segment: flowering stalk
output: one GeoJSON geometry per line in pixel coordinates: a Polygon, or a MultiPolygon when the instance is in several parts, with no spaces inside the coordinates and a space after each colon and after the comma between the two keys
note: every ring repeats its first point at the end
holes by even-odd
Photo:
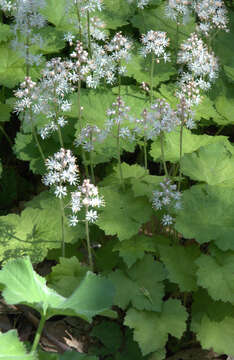
{"type": "Polygon", "coordinates": [[[89,263],[90,266],[92,271],[94,270],[93,260],[92,256],[90,240],[89,231],[89,223],[87,219],[88,209],[88,205],[86,205],[85,208],[85,225],[86,237],[88,253],[89,263]]]}
{"type": "Polygon", "coordinates": [[[146,35],[142,35],[142,36],[141,40],[143,44],[143,48],[141,48],[140,52],[143,57],[145,57],[149,54],[151,54],[150,78],[150,102],[152,105],[153,97],[153,86],[154,66],[154,62],[155,60],[158,64],[162,58],[165,62],[169,61],[169,53],[166,53],[165,49],[169,44],[169,40],[166,36],[166,33],[161,31],[157,31],[149,30],[146,35]]]}
{"type": "Polygon", "coordinates": [[[151,57],[151,61],[150,76],[150,102],[152,105],[153,99],[153,84],[154,68],[154,57],[152,52],[151,57]]]}
{"type": "Polygon", "coordinates": [[[164,134],[162,131],[160,134],[160,139],[161,155],[162,160],[164,171],[166,176],[168,177],[168,172],[165,160],[164,149],[164,134]]]}
{"type": "Polygon", "coordinates": [[[88,47],[89,57],[92,57],[91,42],[90,26],[90,15],[88,10],[87,12],[87,24],[88,40],[88,47]]]}
{"type": "Polygon", "coordinates": [[[91,184],[89,179],[84,179],[82,186],[78,186],[77,191],[71,193],[71,200],[70,205],[73,214],[70,218],[70,226],[75,226],[80,221],[85,222],[85,226],[87,247],[88,252],[89,264],[93,272],[94,267],[93,263],[91,247],[89,231],[89,223],[95,223],[98,217],[98,214],[96,210],[93,210],[93,208],[99,208],[105,205],[103,197],[98,195],[98,189],[95,185],[91,184]],[[78,220],[77,214],[84,206],[85,212],[85,220],[78,220]]]}
{"type": "MultiPolygon", "coordinates": [[[[78,83],[77,99],[78,103],[78,121],[79,127],[81,130],[81,103],[80,99],[81,87],[81,81],[79,78],[78,83]]],[[[85,174],[89,179],[89,171],[88,169],[86,157],[85,153],[82,147],[81,151],[81,155],[83,160],[85,170],[85,174]]]]}
{"type": "Polygon", "coordinates": [[[78,181],[78,168],[76,164],[76,159],[72,154],[70,150],[66,150],[61,148],[59,152],[55,153],[54,156],[48,158],[45,163],[48,171],[42,180],[45,185],[54,187],[54,193],[59,199],[60,204],[61,224],[61,240],[62,256],[65,257],[65,221],[64,204],[63,200],[67,195],[67,183],[70,185],[75,185],[78,181]]]}

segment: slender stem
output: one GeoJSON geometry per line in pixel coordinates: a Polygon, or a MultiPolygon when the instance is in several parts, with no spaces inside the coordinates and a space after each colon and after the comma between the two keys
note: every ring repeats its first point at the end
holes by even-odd
{"type": "Polygon", "coordinates": [[[13,144],[13,143],[8,135],[3,127],[4,126],[0,126],[0,130],[3,134],[10,145],[12,148],[13,144]]]}
{"type": "Polygon", "coordinates": [[[29,118],[30,118],[32,133],[34,138],[39,151],[42,158],[45,163],[45,161],[46,159],[43,151],[39,142],[37,134],[35,130],[35,127],[33,123],[32,116],[32,111],[30,108],[29,118]]]}
{"type": "Polygon", "coordinates": [[[144,167],[146,171],[148,167],[147,151],[147,146],[146,131],[145,132],[146,124],[147,119],[146,121],[147,112],[145,108],[143,112],[144,126],[144,167]]]}
{"type": "Polygon", "coordinates": [[[61,132],[59,125],[58,127],[58,131],[57,129],[58,133],[59,141],[62,148],[64,148],[64,145],[61,132]]]}
{"type": "Polygon", "coordinates": [[[29,19],[27,15],[27,27],[26,32],[27,30],[26,41],[26,45],[25,43],[26,47],[26,76],[29,77],[29,72],[30,70],[29,63],[28,59],[29,61],[29,30],[28,32],[29,28],[29,19]]]}
{"type": "Polygon", "coordinates": [[[121,60],[119,60],[118,65],[118,95],[120,98],[121,86],[121,77],[120,72],[121,64],[121,60]]]}
{"type": "Polygon", "coordinates": [[[87,12],[87,22],[88,38],[88,47],[89,57],[93,56],[92,55],[91,45],[91,41],[90,26],[90,15],[88,10],[87,12]]]}
{"type": "Polygon", "coordinates": [[[161,155],[164,171],[166,176],[168,177],[168,172],[165,160],[164,147],[164,135],[161,131],[160,135],[160,139],[161,151],[161,155]]]}
{"type": "MultiPolygon", "coordinates": [[[[79,78],[78,83],[77,99],[78,105],[78,120],[79,130],[81,133],[81,127],[82,129],[81,122],[81,103],[80,99],[81,91],[81,81],[79,78]]],[[[81,149],[81,154],[83,161],[85,170],[85,174],[86,178],[89,178],[89,171],[88,169],[86,156],[84,151],[82,147],[81,149]]]]}
{"type": "Polygon", "coordinates": [[[76,12],[78,21],[79,31],[79,40],[82,41],[82,32],[81,23],[80,12],[78,4],[78,2],[76,2],[76,12]]]}
{"type": "Polygon", "coordinates": [[[182,155],[183,147],[183,124],[184,126],[183,121],[183,120],[182,118],[180,129],[180,153],[179,166],[180,164],[179,171],[179,178],[178,189],[180,192],[181,183],[182,179],[181,164],[182,155]]]}
{"type": "Polygon", "coordinates": [[[120,125],[118,122],[117,137],[117,143],[118,159],[119,171],[120,179],[120,183],[124,190],[123,174],[122,171],[121,163],[120,146],[120,135],[119,137],[120,131],[120,125]]]}
{"type": "Polygon", "coordinates": [[[95,186],[95,178],[94,171],[93,162],[93,158],[92,149],[90,152],[90,164],[91,176],[92,182],[95,186]]]}
{"type": "Polygon", "coordinates": [[[40,338],[43,330],[46,319],[46,316],[45,315],[41,315],[41,317],[34,340],[31,350],[31,352],[29,353],[33,354],[36,350],[39,343],[40,338]]]}
{"type": "Polygon", "coordinates": [[[60,204],[61,220],[61,227],[62,241],[61,240],[62,247],[61,245],[62,249],[62,257],[65,257],[65,221],[64,204],[63,199],[60,199],[60,204]]]}
{"type": "Polygon", "coordinates": [[[150,102],[152,105],[153,97],[153,83],[154,67],[154,61],[153,52],[151,55],[151,63],[150,78],[150,102]]]}
{"type": "MultiPolygon", "coordinates": [[[[89,227],[88,220],[85,220],[85,225],[86,237],[88,253],[89,263],[90,266],[92,271],[94,270],[94,268],[92,256],[90,241],[89,232],[89,227]]],[[[86,213],[87,215],[88,208],[86,205],[86,213]]]]}
{"type": "Polygon", "coordinates": [[[148,167],[147,156],[147,143],[146,136],[144,136],[144,167],[146,171],[148,167]]]}

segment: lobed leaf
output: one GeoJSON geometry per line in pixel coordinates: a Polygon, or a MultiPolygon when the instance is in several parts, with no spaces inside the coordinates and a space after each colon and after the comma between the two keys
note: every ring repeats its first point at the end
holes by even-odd
{"type": "Polygon", "coordinates": [[[135,330],[134,331],[134,340],[138,342],[141,349],[143,355],[146,355],[152,352],[159,351],[163,349],[166,344],[168,338],[168,334],[180,338],[183,334],[186,329],[186,322],[188,315],[185,309],[181,304],[179,300],[170,299],[163,303],[162,312],[158,314],[154,312],[140,311],[135,310],[134,308],[130,308],[127,312],[124,322],[124,324],[135,330]]]}

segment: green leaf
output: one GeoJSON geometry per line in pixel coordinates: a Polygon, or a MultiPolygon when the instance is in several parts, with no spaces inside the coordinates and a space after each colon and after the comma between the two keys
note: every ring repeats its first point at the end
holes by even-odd
{"type": "Polygon", "coordinates": [[[128,24],[128,20],[133,14],[135,10],[135,8],[134,4],[129,3],[124,0],[105,0],[103,7],[102,13],[98,13],[98,17],[99,17],[104,21],[107,28],[110,29],[117,29],[117,28],[128,24]]]}
{"type": "Polygon", "coordinates": [[[200,149],[195,152],[190,154],[186,154],[182,159],[181,165],[182,169],[182,173],[188,176],[194,180],[203,181],[210,185],[232,185],[234,180],[234,156],[228,149],[225,144],[220,142],[221,143],[210,144],[200,148],[200,149]]]}
{"type": "Polygon", "coordinates": [[[234,67],[229,67],[231,66],[224,65],[224,70],[227,76],[233,81],[234,81],[234,67]]]}
{"type": "Polygon", "coordinates": [[[191,315],[191,330],[194,332],[200,331],[199,330],[202,320],[204,316],[208,316],[212,320],[218,322],[222,321],[226,316],[233,316],[234,306],[229,303],[221,301],[215,301],[210,297],[205,289],[199,288],[193,295],[192,311],[191,315]]]}
{"type": "MultiPolygon", "coordinates": [[[[165,17],[165,3],[161,3],[163,4],[154,9],[148,9],[146,8],[142,11],[138,12],[138,14],[134,16],[130,20],[134,27],[138,28],[142,34],[150,30],[161,31],[165,31],[168,35],[171,40],[175,39],[177,31],[177,27],[176,22],[170,19],[165,17]]],[[[178,44],[189,36],[191,32],[195,31],[195,22],[193,18],[190,18],[190,20],[186,25],[180,25],[178,31],[178,44]]],[[[175,44],[172,40],[171,42],[175,44]]]]}
{"type": "Polygon", "coordinates": [[[5,24],[1,23],[0,24],[0,42],[7,42],[13,38],[13,33],[11,29],[10,25],[5,24]]]}
{"type": "MultiPolygon", "coordinates": [[[[227,137],[221,136],[197,135],[192,133],[190,130],[183,128],[183,144],[182,155],[194,152],[202,146],[213,143],[224,142],[227,137]]],[[[180,157],[179,151],[180,147],[180,130],[178,127],[176,130],[170,133],[165,134],[164,145],[165,157],[165,161],[178,162],[180,157]]],[[[151,147],[150,154],[156,162],[161,158],[161,149],[160,140],[159,138],[152,143],[151,147]]]]}
{"type": "Polygon", "coordinates": [[[47,0],[46,2],[46,6],[41,9],[40,10],[40,11],[46,18],[50,23],[54,24],[57,28],[66,29],[68,26],[68,19],[66,15],[66,10],[67,4],[66,0],[61,0],[58,2],[55,0],[47,0]]]}
{"type": "MultiPolygon", "coordinates": [[[[151,80],[151,74],[150,76],[151,66],[151,62],[150,57],[144,58],[138,54],[134,54],[129,62],[126,66],[127,74],[135,79],[140,83],[145,82],[150,84],[151,80]]],[[[176,74],[176,70],[171,63],[164,63],[162,62],[154,66],[153,81],[153,87],[158,86],[161,82],[168,81],[170,77],[176,74]]]]}
{"type": "Polygon", "coordinates": [[[0,335],[0,359],[5,360],[37,360],[37,355],[35,354],[27,354],[25,346],[18,338],[16,330],[11,330],[3,334],[2,332],[0,335]]]}
{"type": "Polygon", "coordinates": [[[165,278],[165,273],[162,264],[155,261],[151,255],[145,255],[143,259],[139,261],[129,270],[125,274],[121,270],[117,270],[109,275],[109,277],[114,284],[116,288],[115,304],[125,309],[130,301],[136,309],[140,310],[161,311],[162,299],[164,295],[164,287],[162,282],[165,278]],[[152,272],[154,275],[152,278],[152,272]]]}
{"type": "Polygon", "coordinates": [[[44,315],[48,319],[55,315],[71,315],[80,317],[90,322],[92,317],[105,311],[112,305],[113,293],[113,288],[111,284],[107,279],[99,277],[89,271],[83,280],[70,297],[65,298],[46,286],[45,279],[37,274],[33,269],[29,257],[26,258],[18,259],[13,261],[9,261],[0,272],[0,283],[5,286],[2,293],[5,300],[8,304],[24,304],[32,307],[44,315]]]}
{"type": "Polygon", "coordinates": [[[121,346],[121,345],[123,341],[123,335],[121,330],[120,325],[112,321],[112,322],[105,320],[95,326],[94,327],[89,335],[97,337],[103,344],[111,353],[116,354],[116,353],[121,346]]]}
{"type": "Polygon", "coordinates": [[[176,245],[172,246],[159,246],[160,257],[166,267],[168,271],[168,277],[171,282],[178,284],[181,291],[184,292],[197,291],[196,274],[197,267],[195,261],[198,257],[200,253],[199,248],[195,245],[183,247],[181,246],[176,245]]]}
{"type": "Polygon", "coordinates": [[[154,239],[151,237],[143,235],[137,235],[132,238],[128,240],[122,241],[124,242],[119,242],[115,245],[113,250],[119,252],[119,254],[123,259],[129,268],[138,260],[140,260],[144,257],[145,251],[149,252],[153,252],[155,249],[154,239]]]}
{"type": "Polygon", "coordinates": [[[234,232],[234,226],[233,222],[234,212],[234,205],[233,201],[234,193],[234,188],[217,186],[203,185],[196,185],[185,191],[183,195],[183,207],[177,214],[175,227],[178,232],[182,233],[185,238],[190,239],[195,238],[200,244],[211,241],[213,240],[218,247],[222,250],[225,251],[229,249],[234,250],[234,244],[233,240],[234,232]]]}
{"type": "Polygon", "coordinates": [[[77,258],[74,256],[68,259],[66,258],[60,258],[60,263],[52,267],[52,271],[47,277],[48,285],[56,291],[62,296],[67,297],[71,295],[84,278],[88,270],[89,270],[87,266],[81,264],[77,258]]]}
{"type": "Polygon", "coordinates": [[[227,354],[234,357],[234,345],[233,341],[234,333],[234,317],[227,317],[220,322],[212,321],[206,316],[204,316],[201,322],[200,330],[197,333],[197,337],[203,349],[211,350],[211,347],[213,351],[219,354],[227,354]]]}
{"type": "Polygon", "coordinates": [[[188,315],[185,309],[181,304],[179,300],[170,299],[163,303],[163,308],[161,313],[157,314],[154,312],[138,311],[132,308],[128,310],[124,322],[124,324],[135,330],[134,331],[134,340],[138,342],[141,349],[143,355],[146,355],[152,352],[160,350],[165,347],[168,337],[168,333],[175,337],[180,338],[183,334],[186,329],[186,322],[188,315]]]}
{"type": "Polygon", "coordinates": [[[16,52],[12,50],[11,50],[9,46],[1,45],[0,48],[0,84],[1,84],[7,87],[12,88],[18,84],[18,83],[24,79],[25,75],[24,60],[18,56],[16,52]]]}
{"type": "MultiPolygon", "coordinates": [[[[30,255],[33,262],[40,262],[47,256],[48,249],[59,248],[61,247],[61,218],[59,200],[54,195],[47,192],[42,192],[42,193],[29,202],[25,204],[26,208],[22,211],[20,215],[15,214],[11,214],[4,216],[0,216],[0,259],[5,261],[14,258],[25,255],[30,255]]],[[[79,226],[79,230],[69,227],[67,223],[65,223],[66,242],[75,242],[80,237],[84,237],[84,230],[80,224],[79,226]]]]}
{"type": "Polygon", "coordinates": [[[224,253],[221,260],[207,255],[202,255],[195,261],[198,267],[197,274],[198,284],[207,290],[210,296],[215,300],[221,300],[225,302],[229,301],[234,305],[234,284],[233,280],[234,264],[234,254],[224,253]]]}
{"type": "Polygon", "coordinates": [[[6,122],[10,120],[10,119],[12,108],[10,105],[6,104],[0,103],[0,122],[6,122]]]}
{"type": "Polygon", "coordinates": [[[134,235],[138,233],[140,226],[150,220],[153,213],[152,207],[146,199],[147,198],[141,197],[135,198],[130,190],[123,192],[118,191],[110,187],[106,187],[99,190],[104,197],[106,203],[106,207],[105,207],[97,221],[97,225],[104,231],[106,235],[117,235],[120,241],[131,238],[134,235]],[[141,210],[144,209],[144,212],[141,210]]]}

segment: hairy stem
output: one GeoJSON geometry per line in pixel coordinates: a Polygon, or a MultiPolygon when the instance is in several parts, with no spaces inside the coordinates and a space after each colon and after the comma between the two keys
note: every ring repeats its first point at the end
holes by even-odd
{"type": "Polygon", "coordinates": [[[62,257],[65,257],[65,219],[64,204],[63,199],[60,199],[60,205],[61,221],[61,232],[62,238],[61,242],[62,252],[62,257]]]}
{"type": "Polygon", "coordinates": [[[78,2],[76,2],[76,12],[78,21],[79,33],[79,40],[82,41],[82,30],[81,25],[80,10],[78,4],[78,2]]]}
{"type": "MultiPolygon", "coordinates": [[[[85,225],[86,237],[88,253],[89,263],[90,266],[92,271],[94,270],[94,268],[92,256],[90,241],[89,231],[89,227],[88,220],[85,220],[85,225]]],[[[86,205],[86,213],[87,215],[88,208],[86,205]]]]}
{"type": "Polygon", "coordinates": [[[30,108],[29,119],[30,117],[31,126],[32,134],[36,143],[37,147],[44,162],[45,162],[46,159],[44,153],[42,149],[39,141],[38,138],[32,118],[32,111],[30,108]]]}
{"type": "Polygon", "coordinates": [[[87,12],[87,24],[88,40],[88,47],[89,57],[92,57],[91,40],[90,25],[90,15],[88,10],[87,12]]]}
{"type": "Polygon", "coordinates": [[[31,352],[29,353],[33,354],[36,350],[39,343],[40,338],[43,330],[46,319],[46,316],[45,315],[41,315],[41,317],[34,340],[31,350],[31,352]]]}
{"type": "Polygon", "coordinates": [[[152,105],[153,97],[153,83],[154,67],[154,61],[153,52],[151,55],[151,61],[150,76],[150,102],[152,105]]]}
{"type": "Polygon", "coordinates": [[[122,188],[124,189],[123,173],[122,172],[121,162],[120,147],[120,125],[118,122],[117,137],[117,143],[118,159],[119,172],[120,178],[120,183],[122,188]]]}
{"type": "Polygon", "coordinates": [[[164,135],[161,131],[160,135],[160,139],[161,151],[161,155],[164,171],[166,176],[168,177],[168,172],[165,160],[164,147],[164,135]]]}
{"type": "MultiPolygon", "coordinates": [[[[78,120],[79,130],[81,133],[81,103],[80,99],[81,95],[81,81],[79,78],[78,83],[77,99],[78,105],[78,120]]],[[[85,152],[82,147],[81,150],[81,157],[82,157],[85,170],[85,174],[86,178],[89,178],[89,171],[88,169],[86,156],[85,152]]]]}

